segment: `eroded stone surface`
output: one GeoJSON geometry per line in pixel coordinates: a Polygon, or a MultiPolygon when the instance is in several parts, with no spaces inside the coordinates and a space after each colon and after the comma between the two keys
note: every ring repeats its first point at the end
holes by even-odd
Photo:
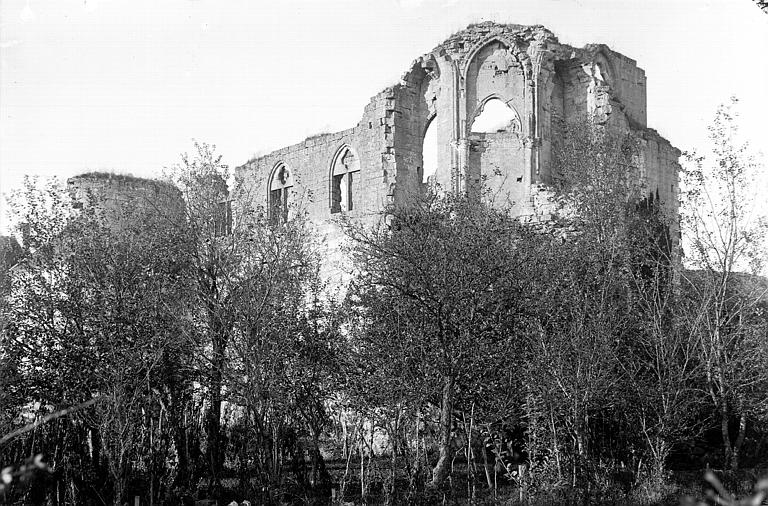
{"type": "MultiPolygon", "coordinates": [[[[469,26],[413,62],[399,83],[373,96],[358,125],[345,131],[315,136],[250,161],[236,168],[269,208],[271,185],[276,171],[288,166],[293,178],[287,203],[304,209],[327,239],[329,251],[337,252],[343,240],[334,220],[340,216],[373,221],[388,203],[406,203],[410,195],[423,190],[423,138],[431,123],[437,127],[437,171],[431,179],[445,191],[472,191],[482,184],[484,195],[498,205],[510,206],[514,213],[537,221],[546,218],[554,211],[548,196],[553,146],[562,135],[564,123],[589,116],[613,130],[633,132],[640,139],[642,170],[647,192],[656,195],[674,216],[678,207],[678,150],[646,124],[646,77],[635,61],[599,43],[576,48],[560,43],[552,32],[541,26],[502,25],[488,22],[469,26]],[[513,112],[507,125],[495,132],[472,132],[472,124],[490,100],[500,100],[513,112]],[[350,152],[355,165],[354,170],[340,168],[339,160],[350,152]]],[[[343,255],[329,254],[328,275],[343,272],[343,255]]]]}
{"type": "Polygon", "coordinates": [[[98,217],[111,227],[123,227],[129,221],[134,220],[143,213],[149,212],[166,213],[171,212],[183,216],[184,202],[180,191],[174,185],[162,181],[108,173],[93,172],[72,177],[67,180],[67,187],[74,206],[78,208],[94,206],[98,217]]]}

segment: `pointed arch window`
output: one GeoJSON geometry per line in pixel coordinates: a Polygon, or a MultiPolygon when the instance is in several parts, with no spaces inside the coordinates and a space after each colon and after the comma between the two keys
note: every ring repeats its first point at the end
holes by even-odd
{"type": "Polygon", "coordinates": [[[507,131],[512,132],[520,132],[521,129],[520,120],[517,114],[509,105],[498,98],[490,98],[483,103],[479,111],[471,124],[471,133],[494,133],[507,131]]]}
{"type": "Polygon", "coordinates": [[[612,81],[612,70],[610,62],[606,56],[601,52],[595,56],[592,66],[592,76],[602,84],[610,86],[612,81]]]}
{"type": "Polygon", "coordinates": [[[216,213],[214,222],[215,236],[220,237],[227,236],[232,234],[233,217],[232,210],[232,200],[225,200],[216,204],[216,213]]]}
{"type": "Polygon", "coordinates": [[[356,199],[360,167],[359,159],[349,146],[344,146],[337,153],[333,160],[331,171],[330,206],[331,213],[338,213],[352,210],[356,199]]]}
{"type": "Polygon", "coordinates": [[[290,190],[293,185],[293,180],[292,173],[285,164],[279,163],[273,170],[269,187],[269,218],[272,223],[285,223],[288,219],[288,211],[290,200],[290,190]]]}

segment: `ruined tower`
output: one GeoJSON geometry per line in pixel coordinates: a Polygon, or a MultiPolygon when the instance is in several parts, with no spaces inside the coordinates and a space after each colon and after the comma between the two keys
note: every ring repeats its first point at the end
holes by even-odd
{"type": "Polygon", "coordinates": [[[66,183],[74,206],[78,208],[92,208],[100,220],[112,227],[123,227],[128,221],[145,219],[149,216],[163,216],[169,219],[182,219],[184,210],[184,202],[180,191],[173,185],[163,181],[102,172],[91,172],[69,178],[66,183]]]}

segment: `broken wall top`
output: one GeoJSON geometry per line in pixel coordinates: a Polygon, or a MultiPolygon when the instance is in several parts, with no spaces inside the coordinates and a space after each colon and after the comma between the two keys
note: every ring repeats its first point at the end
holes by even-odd
{"type": "MultiPolygon", "coordinates": [[[[467,65],[475,54],[495,38],[508,44],[524,67],[526,78],[530,80],[541,80],[541,69],[545,68],[554,71],[554,64],[575,68],[584,67],[585,80],[594,71],[585,69],[597,62],[606,67],[602,72],[610,82],[613,97],[636,129],[646,128],[647,124],[645,71],[637,66],[636,61],[612,50],[606,44],[587,44],[582,49],[561,43],[553,32],[541,25],[524,25],[484,22],[471,25],[455,33],[431,51],[415,59],[401,78],[401,83],[422,81],[425,73],[441,71],[431,65],[452,65],[457,72],[465,75],[467,65]]],[[[324,133],[311,136],[302,141],[250,159],[237,169],[242,169],[256,161],[269,158],[275,154],[292,152],[314,144],[346,135],[362,125],[362,121],[355,127],[338,132],[324,133]]],[[[385,97],[390,98],[400,85],[396,84],[384,89],[372,97],[366,109],[373,107],[385,97]]]]}
{"type": "Polygon", "coordinates": [[[641,129],[647,127],[646,78],[644,70],[638,67],[636,61],[611,49],[607,45],[591,43],[580,49],[560,42],[553,32],[541,25],[502,24],[493,22],[485,22],[471,25],[451,35],[448,39],[414,61],[402,78],[403,82],[418,81],[423,68],[430,72],[430,66],[436,64],[444,68],[447,64],[464,79],[471,61],[478,52],[494,40],[498,40],[508,46],[523,69],[524,77],[532,83],[544,84],[548,73],[555,73],[555,67],[573,69],[585,81],[597,76],[610,86],[612,98],[617,102],[635,129],[641,129]]]}

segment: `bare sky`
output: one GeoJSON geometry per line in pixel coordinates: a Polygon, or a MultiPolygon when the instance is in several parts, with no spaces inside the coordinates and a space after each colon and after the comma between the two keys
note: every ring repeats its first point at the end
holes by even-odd
{"type": "MultiPolygon", "coordinates": [[[[319,132],[345,129],[356,125],[369,98],[388,85],[396,83],[411,61],[469,23],[487,20],[525,24],[543,24],[568,44],[604,43],[637,61],[648,77],[648,123],[683,150],[706,143],[706,127],[718,105],[733,95],[740,97],[743,132],[756,149],[768,154],[768,17],[750,0],[472,0],[283,0],[279,1],[139,0],[0,0],[0,193],[19,186],[24,174],[68,176],[91,170],[106,170],[151,177],[177,161],[181,152],[191,150],[193,138],[215,144],[230,166],[240,165],[253,155],[288,145],[319,132]]],[[[3,200],[2,223],[6,222],[3,200]]]]}

